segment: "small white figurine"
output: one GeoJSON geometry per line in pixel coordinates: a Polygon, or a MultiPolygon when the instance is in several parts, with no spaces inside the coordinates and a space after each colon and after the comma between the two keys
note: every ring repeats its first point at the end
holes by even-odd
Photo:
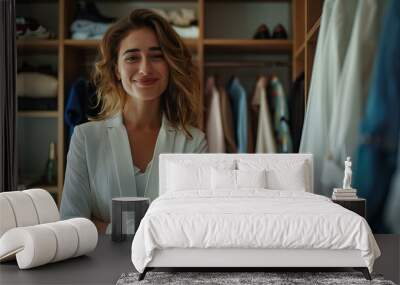
{"type": "Polygon", "coordinates": [[[347,160],[344,162],[345,166],[344,176],[343,183],[343,189],[352,189],[351,185],[352,175],[352,170],[351,168],[352,164],[350,158],[351,157],[347,157],[347,160]]]}

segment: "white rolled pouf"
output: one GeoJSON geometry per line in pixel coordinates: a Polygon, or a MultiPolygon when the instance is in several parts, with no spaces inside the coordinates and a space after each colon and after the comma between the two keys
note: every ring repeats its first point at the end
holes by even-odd
{"type": "Polygon", "coordinates": [[[48,263],[55,262],[82,255],[94,250],[97,244],[98,239],[98,235],[96,227],[90,220],[83,218],[75,218],[73,219],[26,227],[19,227],[8,230],[0,239],[0,262],[12,259],[16,257],[18,265],[20,269],[27,269],[43,265],[48,263]]]}
{"type": "Polygon", "coordinates": [[[22,191],[22,192],[30,196],[35,206],[39,221],[39,224],[49,223],[52,222],[59,221],[60,217],[58,209],[54,200],[48,191],[41,189],[30,189],[22,191]]]}
{"type": "Polygon", "coordinates": [[[17,226],[13,210],[8,199],[0,195],[0,238],[6,232],[10,229],[14,228],[17,226]]]}
{"type": "Polygon", "coordinates": [[[55,257],[57,250],[57,241],[54,232],[50,229],[41,225],[35,225],[37,226],[21,227],[15,228],[8,231],[0,238],[0,261],[4,260],[8,260],[15,255],[18,265],[20,269],[27,269],[49,263],[55,257]]]}
{"type": "Polygon", "coordinates": [[[55,256],[51,262],[55,262],[73,257],[78,249],[78,243],[79,239],[78,234],[74,227],[69,223],[65,221],[58,221],[58,222],[43,224],[43,226],[48,228],[52,230],[56,236],[57,248],[55,256]]]}
{"type": "Polygon", "coordinates": [[[27,194],[20,191],[12,191],[10,192],[4,192],[0,193],[0,196],[5,197],[9,202],[15,216],[16,224],[17,227],[22,227],[35,225],[39,223],[38,215],[34,204],[32,199],[27,194]]]}
{"type": "Polygon", "coordinates": [[[97,229],[92,221],[85,218],[72,218],[74,219],[64,220],[74,226],[77,231],[79,240],[78,243],[78,248],[74,256],[74,257],[85,254],[95,249],[97,245],[98,239],[98,234],[97,229]]]}

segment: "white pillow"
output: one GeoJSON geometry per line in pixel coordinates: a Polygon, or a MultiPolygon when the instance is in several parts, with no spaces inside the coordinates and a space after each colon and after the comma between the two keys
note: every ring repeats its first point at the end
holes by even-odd
{"type": "Polygon", "coordinates": [[[168,169],[167,186],[168,191],[183,191],[191,189],[211,189],[211,172],[210,174],[211,167],[203,166],[198,167],[194,166],[187,166],[180,164],[170,162],[168,165],[168,169]]]}
{"type": "Polygon", "coordinates": [[[265,169],[261,170],[236,170],[236,174],[237,188],[267,188],[267,173],[265,169]]]}
{"type": "MultiPolygon", "coordinates": [[[[236,164],[236,160],[222,158],[218,159],[200,159],[194,156],[193,159],[186,158],[180,159],[175,159],[167,161],[165,165],[166,169],[166,192],[170,191],[199,190],[211,190],[211,168],[220,169],[235,169],[236,164]]],[[[198,157],[202,156],[200,153],[198,157]]]]}
{"type": "Polygon", "coordinates": [[[249,171],[245,170],[230,170],[218,169],[212,168],[212,189],[215,190],[221,189],[230,190],[238,190],[242,188],[267,188],[266,170],[253,170],[249,171]]]}
{"type": "Polygon", "coordinates": [[[285,171],[274,169],[267,171],[268,188],[274,190],[278,190],[301,191],[306,191],[307,184],[306,177],[304,169],[304,164],[297,164],[296,167],[290,168],[285,170],[285,171]]]}
{"type": "Polygon", "coordinates": [[[310,188],[310,183],[308,180],[308,169],[306,161],[302,160],[286,159],[239,159],[237,163],[240,170],[256,170],[265,169],[266,171],[267,188],[274,190],[305,191],[310,188]]]}
{"type": "Polygon", "coordinates": [[[235,190],[236,188],[236,170],[222,169],[218,169],[212,168],[211,175],[212,186],[211,186],[213,190],[224,189],[235,190]]]}

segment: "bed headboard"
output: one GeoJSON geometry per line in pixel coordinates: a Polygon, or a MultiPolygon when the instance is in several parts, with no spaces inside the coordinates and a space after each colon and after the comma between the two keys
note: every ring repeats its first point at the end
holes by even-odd
{"type": "Polygon", "coordinates": [[[166,192],[167,166],[169,162],[183,163],[188,166],[193,165],[208,165],[212,166],[224,162],[232,162],[236,169],[238,169],[238,165],[248,165],[253,163],[260,163],[278,169],[282,168],[284,173],[286,168],[299,163],[304,163],[305,169],[305,177],[307,184],[305,191],[313,193],[313,159],[312,154],[160,154],[159,161],[159,196],[166,192]]]}

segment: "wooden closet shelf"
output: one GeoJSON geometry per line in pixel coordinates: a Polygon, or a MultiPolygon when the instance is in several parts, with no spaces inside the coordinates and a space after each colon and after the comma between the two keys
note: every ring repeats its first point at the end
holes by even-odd
{"type": "Polygon", "coordinates": [[[290,63],[282,61],[255,61],[245,60],[241,60],[239,61],[209,61],[204,63],[205,68],[206,67],[220,67],[225,68],[229,67],[238,68],[245,67],[243,68],[254,67],[290,67],[291,65],[290,63]]]}
{"type": "Polygon", "coordinates": [[[279,40],[269,39],[265,40],[243,39],[205,39],[204,42],[205,50],[213,52],[249,52],[262,53],[266,52],[283,53],[290,53],[292,50],[292,40],[279,40]]]}
{"type": "Polygon", "coordinates": [[[100,42],[100,40],[81,40],[69,39],[65,39],[63,42],[65,46],[74,47],[85,48],[94,49],[98,47],[100,42]]]}
{"type": "Polygon", "coordinates": [[[56,51],[57,50],[59,45],[59,41],[56,39],[21,39],[16,41],[18,50],[19,49],[36,50],[52,50],[56,51]]]}
{"type": "MultiPolygon", "coordinates": [[[[100,40],[80,40],[70,39],[66,39],[63,41],[65,46],[81,48],[90,49],[97,49],[100,43],[100,40]]],[[[198,41],[197,39],[184,39],[185,44],[187,45],[190,50],[195,50],[197,49],[198,41]]]]}
{"type": "Polygon", "coordinates": [[[207,3],[212,2],[212,3],[219,2],[228,2],[226,3],[235,2],[267,2],[290,2],[293,0],[205,0],[203,1],[207,3]]]}
{"type": "Polygon", "coordinates": [[[19,111],[17,112],[18,116],[23,117],[43,118],[58,118],[58,111],[19,111]]]}

